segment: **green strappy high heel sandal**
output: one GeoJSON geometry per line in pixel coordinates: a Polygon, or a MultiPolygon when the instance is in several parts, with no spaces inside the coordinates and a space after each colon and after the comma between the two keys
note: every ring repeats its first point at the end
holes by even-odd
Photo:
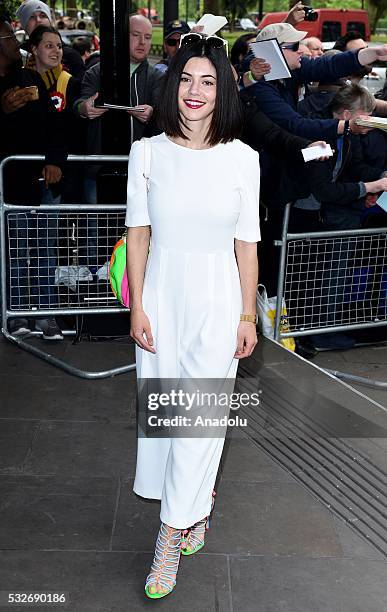
{"type": "Polygon", "coordinates": [[[172,528],[161,522],[161,524],[156,543],[154,558],[151,566],[151,570],[146,580],[145,587],[145,593],[149,598],[156,599],[164,597],[170,593],[174,588],[176,584],[176,574],[177,574],[181,550],[181,531],[172,528]],[[162,587],[163,592],[153,591],[152,587],[156,588],[158,586],[162,587]]]}
{"type": "Polygon", "coordinates": [[[210,526],[210,518],[214,505],[216,492],[212,491],[212,501],[210,515],[199,521],[195,525],[188,529],[182,531],[181,548],[181,554],[184,556],[189,556],[194,554],[203,548],[205,543],[204,538],[205,532],[209,530],[210,526]]]}

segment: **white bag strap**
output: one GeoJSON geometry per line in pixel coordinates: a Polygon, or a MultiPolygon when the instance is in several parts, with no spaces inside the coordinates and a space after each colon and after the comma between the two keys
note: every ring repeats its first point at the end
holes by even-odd
{"type": "Polygon", "coordinates": [[[151,165],[151,146],[150,139],[148,138],[142,138],[141,140],[143,141],[144,145],[144,173],[143,175],[146,181],[146,183],[147,193],[149,190],[149,184],[151,165]]]}
{"type": "Polygon", "coordinates": [[[257,298],[259,298],[265,302],[269,301],[268,300],[268,298],[266,288],[263,284],[258,284],[257,287],[257,298]]]}

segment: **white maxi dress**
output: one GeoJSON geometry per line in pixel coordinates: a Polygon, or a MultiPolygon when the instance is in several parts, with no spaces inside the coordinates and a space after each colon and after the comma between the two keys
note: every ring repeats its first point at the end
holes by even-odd
{"type": "MultiPolygon", "coordinates": [[[[137,378],[211,378],[218,379],[235,378],[238,362],[234,357],[237,343],[237,330],[242,310],[242,298],[239,274],[234,251],[234,239],[250,242],[260,241],[259,212],[259,195],[260,173],[258,153],[238,140],[203,150],[195,150],[173,143],[164,133],[151,138],[151,164],[149,190],[147,194],[144,164],[144,141],[133,143],[129,158],[126,227],[151,226],[152,231],[150,255],[147,262],[143,291],[143,308],[150,320],[156,355],[136,347],[137,378]]],[[[175,529],[188,528],[209,514],[212,495],[225,438],[138,438],[137,449],[137,464],[133,491],[142,497],[161,500],[160,520],[175,529]]]]}

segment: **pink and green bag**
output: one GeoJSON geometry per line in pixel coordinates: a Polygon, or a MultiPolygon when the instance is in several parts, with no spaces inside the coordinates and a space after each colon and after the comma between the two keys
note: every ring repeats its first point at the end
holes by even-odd
{"type": "MultiPolygon", "coordinates": [[[[110,285],[114,294],[119,302],[128,309],[130,304],[129,289],[126,262],[126,232],[116,244],[110,259],[109,272],[110,285]]],[[[151,158],[151,146],[148,138],[144,138],[144,168],[144,177],[146,181],[146,185],[147,193],[149,190],[149,181],[151,158]]]]}
{"type": "Polygon", "coordinates": [[[128,279],[126,265],[126,234],[116,243],[110,260],[109,271],[110,284],[113,292],[119,302],[128,309],[130,304],[128,279]]]}

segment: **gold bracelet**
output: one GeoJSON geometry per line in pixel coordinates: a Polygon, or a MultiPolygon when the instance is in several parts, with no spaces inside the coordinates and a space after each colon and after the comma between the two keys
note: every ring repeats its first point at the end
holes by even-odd
{"type": "Polygon", "coordinates": [[[240,321],[244,321],[249,322],[256,324],[257,322],[257,315],[255,314],[241,314],[240,317],[240,321]]]}

